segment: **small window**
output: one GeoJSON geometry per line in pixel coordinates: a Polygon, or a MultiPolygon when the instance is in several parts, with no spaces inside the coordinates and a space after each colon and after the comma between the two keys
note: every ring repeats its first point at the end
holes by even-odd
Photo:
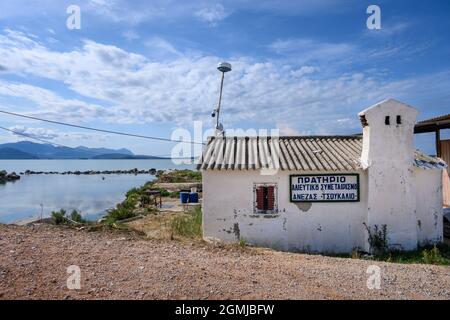
{"type": "Polygon", "coordinates": [[[390,125],[390,118],[391,117],[387,116],[385,118],[385,125],[390,125]]]}
{"type": "Polygon", "coordinates": [[[260,214],[272,214],[277,213],[277,200],[276,202],[277,194],[277,188],[276,184],[255,184],[254,189],[254,209],[255,213],[260,214]]]}
{"type": "Polygon", "coordinates": [[[396,117],[396,122],[397,124],[401,124],[401,117],[402,116],[398,115],[396,117]]]}

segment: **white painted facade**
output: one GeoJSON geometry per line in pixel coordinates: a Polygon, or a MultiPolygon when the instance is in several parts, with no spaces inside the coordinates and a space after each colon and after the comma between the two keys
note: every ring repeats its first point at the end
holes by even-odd
{"type": "Polygon", "coordinates": [[[441,169],[425,169],[414,166],[413,129],[417,114],[416,109],[394,100],[388,100],[362,111],[359,115],[364,117],[367,124],[363,130],[363,144],[360,162],[360,169],[332,173],[358,173],[360,181],[360,198],[358,202],[312,202],[294,203],[290,201],[290,174],[326,174],[330,171],[307,171],[279,170],[273,175],[261,174],[261,170],[203,170],[203,233],[206,240],[229,242],[236,242],[242,239],[251,244],[288,251],[332,252],[350,252],[353,248],[369,249],[364,223],[370,226],[387,226],[389,244],[393,247],[406,250],[414,249],[419,244],[442,241],[443,236],[442,217],[442,192],[441,169]],[[254,184],[267,183],[276,184],[276,199],[278,212],[271,215],[257,214],[254,210],[254,184]],[[385,124],[386,116],[390,116],[390,125],[385,124]],[[401,123],[397,124],[398,115],[401,123]]]}

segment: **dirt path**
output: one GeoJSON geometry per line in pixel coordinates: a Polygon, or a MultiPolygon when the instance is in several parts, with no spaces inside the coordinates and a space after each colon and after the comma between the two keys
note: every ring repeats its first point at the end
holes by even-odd
{"type": "Polygon", "coordinates": [[[222,248],[204,244],[162,240],[145,240],[133,235],[116,232],[91,232],[47,226],[22,227],[0,225],[0,299],[43,299],[47,298],[66,299],[217,299],[267,298],[282,299],[415,299],[426,298],[450,299],[450,267],[394,264],[375,262],[382,270],[381,290],[368,290],[366,268],[374,262],[368,261],[276,252],[264,249],[241,249],[234,247],[222,248]],[[71,265],[78,265],[81,269],[81,291],[68,290],[66,286],[67,277],[66,268],[71,265]]]}

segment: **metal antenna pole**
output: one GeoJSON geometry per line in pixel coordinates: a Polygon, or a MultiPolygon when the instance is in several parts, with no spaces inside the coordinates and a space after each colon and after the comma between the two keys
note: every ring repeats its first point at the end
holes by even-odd
{"type": "Polygon", "coordinates": [[[221,106],[222,90],[223,90],[224,76],[224,74],[226,73],[222,72],[221,80],[220,91],[218,105],[217,110],[216,127],[217,129],[219,125],[220,108],[221,106]]]}
{"type": "Polygon", "coordinates": [[[219,118],[221,105],[222,94],[223,90],[224,76],[225,73],[231,71],[231,64],[230,64],[226,62],[222,62],[221,64],[220,62],[217,68],[222,74],[221,79],[220,91],[218,103],[217,108],[213,110],[212,115],[211,113],[212,118],[217,116],[216,123],[216,134],[221,134],[223,137],[224,135],[223,125],[219,122],[219,118]]]}

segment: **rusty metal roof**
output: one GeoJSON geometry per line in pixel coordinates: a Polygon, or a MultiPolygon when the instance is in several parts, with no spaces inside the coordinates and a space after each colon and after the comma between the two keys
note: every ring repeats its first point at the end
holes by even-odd
{"type": "MultiPolygon", "coordinates": [[[[210,137],[197,164],[198,170],[249,170],[262,168],[301,171],[351,171],[361,169],[360,159],[362,148],[362,136],[293,136],[271,137],[210,137]]],[[[438,158],[425,155],[419,151],[415,151],[414,165],[423,168],[446,168],[446,163],[438,158]]]]}

